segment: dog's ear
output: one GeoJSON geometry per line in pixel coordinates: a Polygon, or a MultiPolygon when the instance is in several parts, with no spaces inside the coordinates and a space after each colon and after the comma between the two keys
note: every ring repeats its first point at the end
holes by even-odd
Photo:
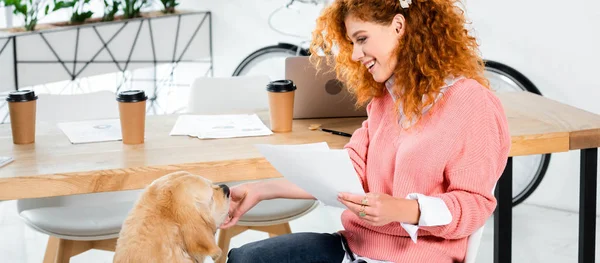
{"type": "Polygon", "coordinates": [[[222,252],[216,243],[215,236],[217,228],[216,224],[213,219],[207,204],[203,203],[204,199],[197,196],[201,191],[207,190],[212,194],[212,188],[202,189],[193,182],[198,179],[188,175],[188,177],[179,177],[176,186],[170,189],[172,198],[171,203],[171,211],[173,211],[177,221],[182,238],[183,237],[186,252],[198,262],[203,262],[205,256],[209,256],[213,258],[219,258],[222,252]]]}
{"type": "Polygon", "coordinates": [[[180,229],[182,235],[185,243],[187,253],[199,262],[203,262],[203,258],[206,256],[210,256],[214,261],[221,256],[222,252],[216,243],[215,236],[216,227],[213,222],[206,220],[207,219],[198,212],[195,212],[193,216],[186,219],[186,222],[181,222],[180,229]]]}

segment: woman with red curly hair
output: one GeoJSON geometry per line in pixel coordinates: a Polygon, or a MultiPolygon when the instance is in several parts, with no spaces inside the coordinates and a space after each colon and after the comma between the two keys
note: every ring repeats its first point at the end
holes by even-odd
{"type": "MultiPolygon", "coordinates": [[[[463,13],[454,0],[335,0],[318,18],[311,47],[314,62],[323,63],[315,54],[323,51],[335,69],[337,76],[356,96],[358,105],[367,104],[368,118],[352,137],[345,147],[367,194],[363,196],[346,193],[339,193],[339,199],[347,208],[341,218],[344,230],[334,234],[296,233],[251,243],[230,251],[229,262],[430,262],[441,263],[464,262],[468,237],[485,224],[495,208],[496,201],[491,191],[505,167],[510,146],[507,120],[500,102],[490,89],[483,75],[484,67],[475,38],[468,34],[463,13]]],[[[233,226],[241,216],[260,201],[277,198],[315,198],[288,181],[282,179],[242,185],[231,189],[230,220],[222,228],[233,226]]]]}

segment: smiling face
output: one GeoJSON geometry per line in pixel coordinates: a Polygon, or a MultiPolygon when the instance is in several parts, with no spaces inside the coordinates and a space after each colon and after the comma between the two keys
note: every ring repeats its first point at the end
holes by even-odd
{"type": "Polygon", "coordinates": [[[372,75],[374,80],[378,82],[384,82],[392,76],[393,72],[396,67],[398,58],[394,53],[398,45],[400,38],[404,33],[405,18],[399,14],[394,17],[392,22],[387,25],[383,25],[376,23],[363,21],[352,15],[348,15],[345,20],[345,24],[347,35],[353,45],[352,60],[359,62],[368,69],[372,75]]]}

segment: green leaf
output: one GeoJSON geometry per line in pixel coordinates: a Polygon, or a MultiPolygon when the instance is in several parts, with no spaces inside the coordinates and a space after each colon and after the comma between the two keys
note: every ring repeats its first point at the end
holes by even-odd
{"type": "Polygon", "coordinates": [[[48,15],[50,6],[48,4],[45,8],[45,15],[48,15]]]}
{"type": "Polygon", "coordinates": [[[56,11],[65,8],[70,8],[75,6],[77,2],[78,1],[71,1],[67,2],[63,1],[58,1],[60,2],[55,2],[55,7],[54,5],[53,11],[56,11]]]}
{"type": "Polygon", "coordinates": [[[83,13],[82,12],[81,17],[85,18],[84,19],[84,20],[92,17],[93,13],[92,11],[88,11],[83,13]]]}
{"type": "Polygon", "coordinates": [[[77,1],[70,1],[72,2],[67,2],[65,3],[65,7],[74,7],[77,3],[77,1]]]}
{"type": "Polygon", "coordinates": [[[15,6],[16,9],[14,10],[20,12],[20,13],[25,15],[26,13],[27,15],[27,7],[25,6],[15,6]]]}

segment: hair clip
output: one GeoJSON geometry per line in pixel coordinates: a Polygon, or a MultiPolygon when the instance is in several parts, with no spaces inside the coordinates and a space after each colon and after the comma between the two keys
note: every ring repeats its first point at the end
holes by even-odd
{"type": "Polygon", "coordinates": [[[408,8],[409,6],[412,2],[412,0],[399,0],[400,4],[402,8],[408,8]]]}

